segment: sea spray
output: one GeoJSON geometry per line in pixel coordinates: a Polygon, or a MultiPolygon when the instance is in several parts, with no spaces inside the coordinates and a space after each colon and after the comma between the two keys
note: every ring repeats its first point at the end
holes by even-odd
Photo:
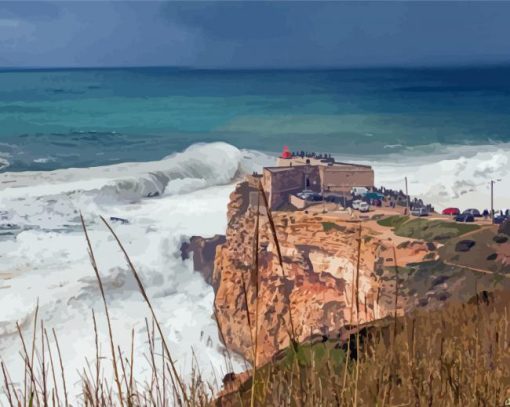
{"type": "MultiPolygon", "coordinates": [[[[142,379],[148,368],[143,354],[146,350],[145,319],[148,315],[136,286],[122,256],[108,232],[99,221],[99,215],[120,217],[129,220],[129,224],[113,226],[136,266],[168,337],[169,345],[175,355],[179,371],[186,375],[192,371],[192,347],[207,379],[220,379],[225,372],[222,348],[212,314],[214,293],[199,273],[193,272],[191,262],[180,260],[179,249],[182,240],[192,235],[207,236],[224,233],[226,226],[226,205],[236,177],[260,168],[272,160],[260,154],[243,151],[222,142],[195,146],[157,162],[126,164],[86,169],[70,169],[37,174],[17,173],[2,173],[3,180],[0,198],[7,222],[17,222],[22,228],[17,235],[0,239],[0,276],[13,276],[8,280],[0,280],[0,354],[16,381],[22,378],[23,364],[18,355],[19,339],[14,335],[16,320],[20,322],[26,334],[30,336],[30,324],[37,299],[40,305],[39,314],[47,327],[57,331],[70,383],[78,383],[78,369],[85,365],[85,357],[92,361],[95,353],[91,309],[95,311],[101,337],[103,356],[107,356],[106,327],[96,282],[90,265],[83,234],[78,225],[79,210],[85,214],[91,241],[102,277],[111,314],[116,344],[127,351],[130,347],[130,331],[135,328],[136,360],[135,371],[142,379]],[[157,196],[147,197],[148,192],[159,191],[157,196]]],[[[81,389],[74,387],[70,392],[76,396],[81,389]]]]}

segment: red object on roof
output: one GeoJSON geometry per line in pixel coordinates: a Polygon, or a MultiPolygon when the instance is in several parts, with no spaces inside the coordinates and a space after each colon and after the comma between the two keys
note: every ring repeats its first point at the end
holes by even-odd
{"type": "Polygon", "coordinates": [[[290,152],[289,151],[287,146],[284,146],[283,149],[281,156],[281,158],[288,159],[292,158],[292,153],[290,152]]]}

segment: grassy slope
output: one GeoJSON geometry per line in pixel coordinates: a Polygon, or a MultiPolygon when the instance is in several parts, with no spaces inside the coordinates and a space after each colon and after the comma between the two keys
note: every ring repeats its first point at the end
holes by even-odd
{"type": "Polygon", "coordinates": [[[497,234],[495,227],[481,227],[477,225],[461,223],[448,222],[440,220],[429,220],[425,218],[410,218],[406,216],[395,215],[379,220],[377,224],[387,227],[391,227],[396,235],[429,241],[433,241],[445,244],[439,249],[440,261],[461,266],[497,273],[510,273],[510,264],[504,260],[504,254],[510,252],[510,242],[502,241],[498,242],[496,236],[502,236],[497,234]],[[472,240],[476,243],[473,248],[466,252],[458,252],[455,247],[460,240],[472,240]]]}
{"type": "MultiPolygon", "coordinates": [[[[255,388],[255,405],[301,405],[305,406],[328,405],[348,406],[355,405],[440,405],[444,406],[473,405],[501,405],[510,394],[510,341],[498,339],[510,337],[510,330],[506,310],[510,303],[508,293],[497,296],[489,305],[478,299],[462,306],[452,302],[439,311],[416,312],[394,322],[390,320],[377,321],[365,328],[362,335],[352,335],[348,341],[339,341],[337,333],[324,340],[298,345],[296,349],[287,349],[270,363],[258,368],[254,388],[250,379],[240,386],[240,390],[218,400],[218,405],[250,405],[251,391],[255,388]]],[[[455,256],[455,244],[462,239],[477,239],[477,247],[492,246],[494,230],[477,226],[434,220],[394,216],[379,220],[380,225],[393,228],[396,235],[445,243],[443,249],[451,256],[455,256]]],[[[467,271],[451,267],[439,261],[430,262],[431,270],[398,269],[402,278],[414,274],[433,279],[432,284],[438,286],[458,274],[455,285],[465,280],[467,271]]],[[[335,231],[338,225],[329,222],[322,222],[325,231],[335,231]]],[[[470,292],[480,292],[480,282],[475,278],[478,282],[470,292]]]]}
{"type": "MultiPolygon", "coordinates": [[[[284,357],[259,369],[255,385],[256,406],[296,405],[311,406],[324,405],[357,406],[396,405],[415,405],[468,406],[481,405],[500,406],[510,394],[510,348],[508,341],[497,338],[508,338],[510,333],[508,318],[501,318],[509,304],[508,293],[488,294],[482,293],[464,305],[452,304],[441,310],[417,313],[398,319],[396,324],[390,320],[377,321],[377,326],[367,326],[358,337],[354,333],[348,342],[349,346],[332,337],[327,342],[301,346],[297,358],[294,351],[288,350],[284,357]]],[[[251,390],[251,378],[241,386],[240,390],[217,401],[217,405],[249,405],[251,390]]]]}
{"type": "Polygon", "coordinates": [[[447,244],[440,248],[439,253],[442,260],[446,262],[468,267],[485,270],[496,273],[510,273],[510,264],[507,264],[502,260],[504,256],[510,254],[510,243],[506,242],[498,243],[495,237],[502,235],[497,235],[495,228],[483,228],[466,236],[461,236],[450,240],[447,244]],[[471,240],[476,243],[468,252],[457,252],[456,247],[457,243],[462,240],[471,240]]]}
{"type": "Polygon", "coordinates": [[[346,229],[345,226],[341,226],[335,223],[331,222],[321,222],[324,231],[327,232],[332,230],[339,231],[343,231],[346,229]]]}
{"type": "Polygon", "coordinates": [[[425,218],[410,218],[406,216],[395,215],[379,220],[377,224],[387,227],[392,227],[396,235],[429,241],[445,242],[446,241],[476,230],[481,227],[477,225],[450,222],[439,220],[429,220],[425,218]]]}

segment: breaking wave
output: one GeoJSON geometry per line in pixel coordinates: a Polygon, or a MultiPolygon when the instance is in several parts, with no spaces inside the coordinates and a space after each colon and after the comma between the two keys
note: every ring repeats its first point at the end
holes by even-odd
{"type": "MultiPolygon", "coordinates": [[[[107,332],[96,281],[92,271],[79,221],[80,211],[84,215],[107,295],[116,343],[124,349],[130,349],[131,328],[135,329],[136,352],[140,361],[136,373],[142,378],[148,368],[144,365],[146,308],[123,258],[111,236],[99,220],[99,216],[125,218],[126,223],[113,225],[136,267],[166,333],[179,370],[186,376],[192,369],[192,347],[206,379],[220,379],[225,372],[223,350],[212,315],[214,296],[213,290],[198,273],[193,272],[191,261],[182,261],[179,250],[182,241],[193,235],[209,236],[224,233],[227,225],[226,206],[237,177],[266,165],[273,160],[261,153],[240,150],[225,143],[192,145],[184,151],[154,162],[129,163],[83,169],[69,169],[44,172],[0,173],[0,229],[7,233],[0,233],[0,290],[0,357],[8,366],[13,377],[22,377],[23,364],[18,359],[19,344],[14,334],[17,320],[29,332],[36,304],[39,300],[39,313],[48,328],[54,328],[60,335],[59,341],[72,383],[79,383],[78,371],[85,365],[85,357],[93,360],[95,349],[90,309],[95,311],[101,332],[107,332]]],[[[105,342],[101,349],[109,349],[105,342]]]]}
{"type": "Polygon", "coordinates": [[[52,171],[8,173],[0,174],[0,201],[9,214],[9,223],[20,223],[30,227],[60,228],[76,220],[79,211],[90,217],[121,204],[133,204],[144,199],[184,194],[216,185],[224,185],[230,183],[242,173],[252,171],[264,157],[254,152],[242,151],[226,143],[194,144],[181,153],[173,154],[159,161],[140,163],[125,163],[99,167],[66,169],[52,171]]]}
{"type": "Polygon", "coordinates": [[[489,146],[442,146],[440,150],[438,145],[434,150],[427,153],[403,154],[382,161],[371,162],[374,166],[377,184],[396,189],[404,189],[404,176],[408,177],[410,195],[415,196],[433,204],[438,209],[453,206],[461,208],[468,208],[475,207],[481,210],[490,207],[490,180],[497,181],[494,187],[495,210],[510,208],[510,145],[506,144],[489,146]]]}
{"type": "MultiPolygon", "coordinates": [[[[92,360],[95,350],[91,314],[93,308],[100,323],[100,332],[106,332],[97,285],[92,271],[79,221],[80,212],[84,214],[107,294],[117,344],[124,349],[130,349],[131,328],[135,329],[136,353],[142,361],[145,350],[145,307],[123,258],[111,236],[98,220],[100,215],[125,219],[127,223],[113,225],[141,277],[169,339],[170,346],[176,357],[179,371],[189,373],[192,366],[192,348],[206,378],[219,378],[224,373],[222,348],[215,323],[211,317],[214,298],[213,290],[198,273],[193,272],[191,261],[181,261],[179,250],[182,241],[192,235],[210,236],[224,233],[227,225],[226,206],[237,177],[274,163],[275,158],[256,151],[240,150],[226,143],[194,144],[181,153],[173,154],[159,161],[117,164],[108,166],[35,172],[7,172],[0,174],[0,315],[0,356],[15,376],[23,366],[17,355],[19,344],[14,334],[17,320],[28,330],[38,298],[45,325],[61,333],[60,343],[68,372],[77,372],[84,364],[84,356],[92,360]]],[[[363,161],[374,166],[377,184],[403,190],[403,178],[408,175],[410,195],[424,198],[439,208],[450,206],[485,208],[489,202],[488,188],[490,179],[501,179],[496,186],[496,207],[510,207],[510,147],[500,145],[485,148],[471,147],[418,154],[401,154],[363,161]]],[[[145,371],[142,362],[137,374],[143,375],[145,371]]]]}
{"type": "Polygon", "coordinates": [[[4,158],[0,157],[0,171],[10,166],[10,165],[9,161],[4,158]]]}

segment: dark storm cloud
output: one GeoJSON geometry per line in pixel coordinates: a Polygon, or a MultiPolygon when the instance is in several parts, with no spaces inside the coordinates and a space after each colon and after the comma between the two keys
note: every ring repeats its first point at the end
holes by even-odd
{"type": "Polygon", "coordinates": [[[260,2],[236,3],[190,2],[186,3],[140,2],[77,2],[0,2],[0,64],[4,66],[118,66],[131,65],[170,65],[212,67],[290,67],[384,65],[427,65],[506,62],[510,60],[510,3],[502,2],[422,2],[328,2],[260,2]]]}

